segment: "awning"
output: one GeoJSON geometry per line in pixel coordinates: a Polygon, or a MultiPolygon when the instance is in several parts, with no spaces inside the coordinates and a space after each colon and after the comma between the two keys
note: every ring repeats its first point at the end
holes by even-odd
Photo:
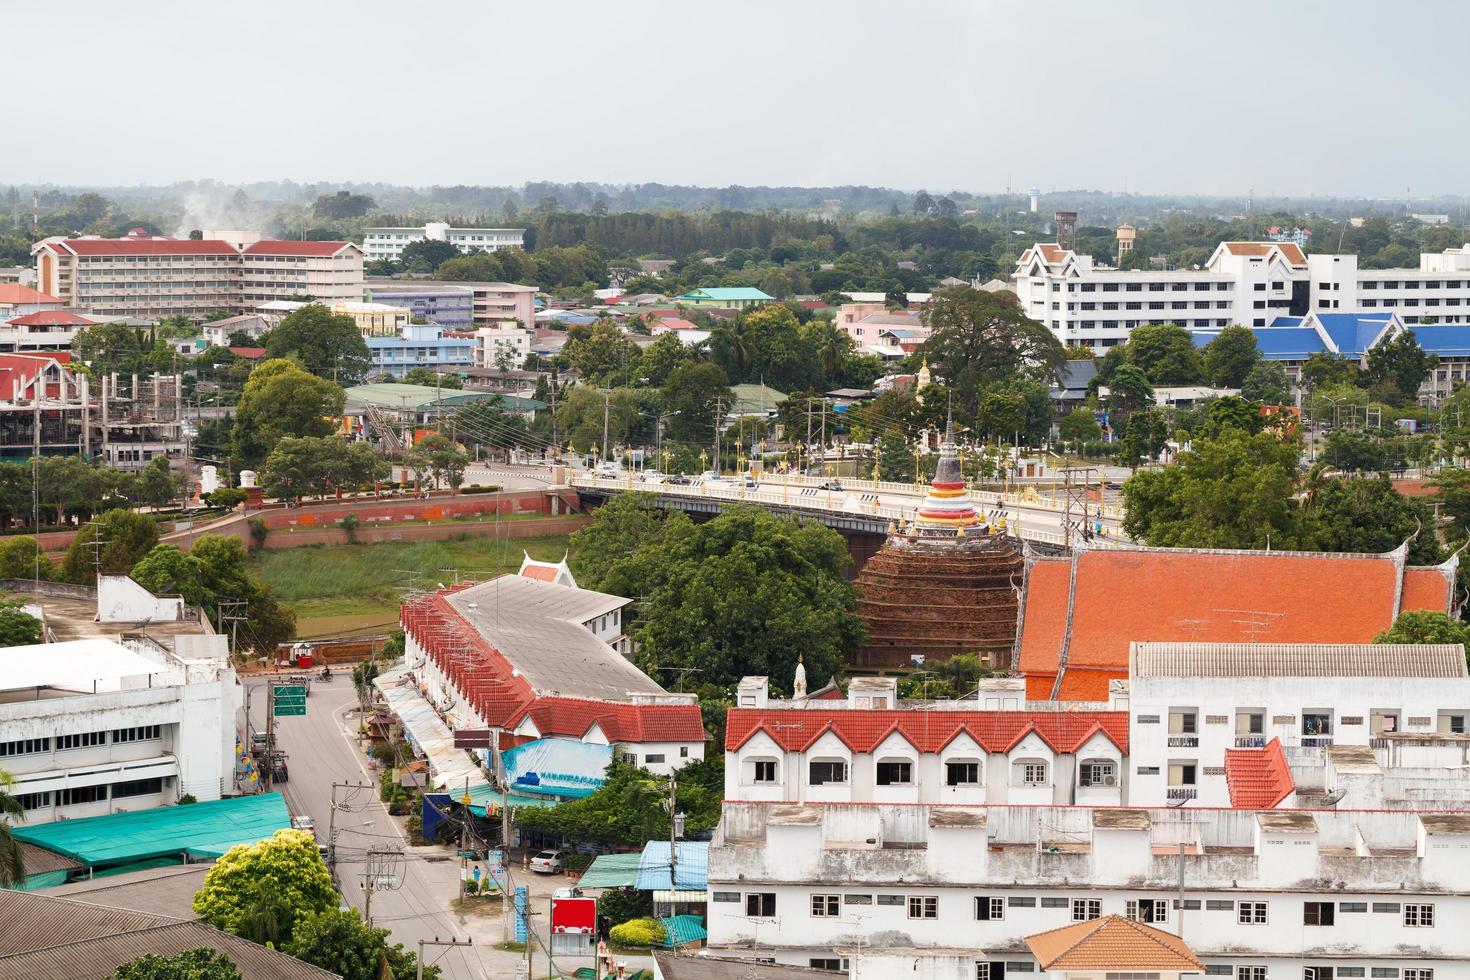
{"type": "Polygon", "coordinates": [[[632,887],[635,882],[642,854],[634,853],[607,854],[596,857],[576,884],[582,888],[609,888],[632,887]]]}
{"type": "Polygon", "coordinates": [[[488,785],[483,772],[477,764],[471,762],[465,749],[455,747],[452,733],[413,683],[405,667],[399,667],[376,676],[373,683],[382,694],[390,709],[403,725],[406,736],[415,749],[427,756],[433,775],[433,787],[441,787],[458,797],[467,787],[471,790],[488,785]]]}
{"type": "Polygon", "coordinates": [[[670,843],[666,841],[648,841],[642,853],[636,885],[641,890],[653,891],[674,889],[679,891],[707,889],[708,842],[688,841],[678,841],[676,879],[671,882],[670,853],[670,843]]]}
{"type": "Polygon", "coordinates": [[[652,899],[655,903],[674,904],[709,903],[709,894],[708,890],[700,891],[678,890],[680,891],[656,890],[652,892],[652,899]]]}

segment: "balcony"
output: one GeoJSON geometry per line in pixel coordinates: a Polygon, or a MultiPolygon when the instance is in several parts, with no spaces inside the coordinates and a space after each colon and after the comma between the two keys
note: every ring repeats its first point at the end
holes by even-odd
{"type": "Polygon", "coordinates": [[[1266,741],[1263,735],[1237,735],[1234,739],[1234,748],[1264,748],[1266,741]]]}
{"type": "Polygon", "coordinates": [[[1193,786],[1169,786],[1166,791],[1166,799],[1170,802],[1194,800],[1197,796],[1197,787],[1193,786]]]}
{"type": "Polygon", "coordinates": [[[1169,747],[1184,747],[1193,748],[1198,747],[1199,739],[1197,735],[1169,735],[1167,743],[1169,747]]]}
{"type": "Polygon", "coordinates": [[[1333,737],[1329,734],[1321,734],[1319,735],[1304,735],[1300,737],[1299,742],[1300,747],[1307,748],[1323,748],[1330,747],[1333,743],[1333,737]]]}

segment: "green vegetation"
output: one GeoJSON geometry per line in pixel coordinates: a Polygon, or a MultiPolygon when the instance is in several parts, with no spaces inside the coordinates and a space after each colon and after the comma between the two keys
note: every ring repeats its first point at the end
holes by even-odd
{"type": "Polygon", "coordinates": [[[609,936],[612,942],[625,947],[648,947],[663,943],[665,936],[665,927],[654,918],[639,918],[612,927],[609,936]]]}
{"type": "Polygon", "coordinates": [[[402,943],[389,944],[389,930],[365,925],[357,911],[334,908],[305,916],[297,925],[292,939],[284,945],[283,951],[347,980],[416,980],[439,980],[442,974],[439,967],[426,963],[419,974],[416,953],[406,950],[402,943]]]}
{"type": "Polygon", "coordinates": [[[0,648],[38,643],[41,639],[42,624],[40,620],[28,613],[22,608],[25,602],[23,598],[18,597],[11,599],[0,599],[0,648]]]}
{"type": "Polygon", "coordinates": [[[226,852],[209,871],[191,906],[196,914],[213,926],[259,943],[289,944],[299,922],[311,915],[337,909],[339,900],[327,868],[310,833],[294,830],[279,830],[272,837],[253,845],[239,845],[226,852]]]}
{"type": "MultiPolygon", "coordinates": [[[[620,761],[609,764],[605,783],[593,794],[552,807],[517,807],[514,820],[519,827],[560,835],[566,841],[640,846],[648,840],[669,838],[669,817],[659,803],[667,798],[667,779],[620,761]]],[[[724,756],[718,753],[680,768],[677,788],[679,807],[686,815],[686,833],[713,829],[718,824],[724,791],[724,756]]]]}
{"type": "Polygon", "coordinates": [[[217,615],[221,602],[243,601],[244,629],[239,641],[264,653],[293,638],[296,631],[295,615],[280,603],[266,584],[249,569],[247,552],[242,542],[234,536],[205,535],[197,539],[188,554],[171,545],[156,545],[139,560],[130,573],[135,580],[156,594],[181,594],[187,602],[217,615]]]}
{"type": "Polygon", "coordinates": [[[111,980],[240,980],[242,974],[227,955],[206,947],[198,947],[170,956],[148,954],[119,966],[111,976],[111,980]]]}
{"type": "Polygon", "coordinates": [[[0,888],[8,888],[22,883],[25,879],[24,855],[19,841],[11,832],[11,821],[23,821],[25,816],[24,807],[13,794],[14,780],[10,772],[0,769],[0,888]]]}
{"type": "Polygon", "coordinates": [[[1460,620],[1451,619],[1444,613],[1429,611],[1410,611],[1400,613],[1395,619],[1390,629],[1376,636],[1373,642],[1383,644],[1458,644],[1465,648],[1470,642],[1470,624],[1460,620]]]}

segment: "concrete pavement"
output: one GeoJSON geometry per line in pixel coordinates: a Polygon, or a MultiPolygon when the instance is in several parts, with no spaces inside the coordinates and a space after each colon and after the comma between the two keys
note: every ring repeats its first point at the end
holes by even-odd
{"type": "MultiPolygon", "coordinates": [[[[403,856],[391,862],[397,872],[395,889],[375,889],[371,900],[373,925],[391,930],[393,940],[414,951],[418,939],[473,938],[473,947],[427,948],[424,961],[437,964],[449,980],[514,977],[525,954],[498,950],[494,946],[513,937],[508,919],[492,904],[487,914],[453,908],[458,892],[459,860],[444,846],[409,846],[402,819],[390,816],[377,795],[378,772],[357,747],[357,696],[345,671],[326,683],[314,681],[305,716],[276,719],[277,742],[288,754],[290,780],[280,787],[293,815],[310,814],[321,842],[330,843],[332,783],[368,783],[371,789],[338,788],[336,820],[336,875],[345,902],[361,911],[366,907],[366,853],[369,848],[401,849],[403,856]]],[[[516,863],[512,869],[513,883],[531,886],[532,928],[544,938],[547,934],[547,911],[552,890],[569,884],[564,877],[525,874],[516,863]]],[[[255,726],[264,730],[264,696],[252,697],[255,726]]],[[[545,953],[535,947],[532,976],[546,977],[545,953]]],[[[558,966],[567,972],[592,961],[558,959],[558,966]]],[[[651,957],[628,957],[630,969],[651,966],[651,957]]]]}

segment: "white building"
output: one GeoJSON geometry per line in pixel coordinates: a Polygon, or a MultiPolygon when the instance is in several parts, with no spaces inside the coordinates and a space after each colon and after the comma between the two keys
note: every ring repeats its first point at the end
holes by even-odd
{"type": "Polygon", "coordinates": [[[1041,806],[809,805],[727,802],[709,853],[708,941],[712,951],[791,964],[852,968],[854,977],[916,976],[932,980],[998,980],[1005,974],[1039,972],[1028,936],[1114,914],[1147,923],[1185,938],[1209,974],[1245,980],[1394,977],[1404,980],[1448,980],[1470,976],[1470,934],[1455,926],[1470,914],[1470,815],[1455,813],[1133,809],[1041,806]],[[885,968],[863,972],[857,964],[879,957],[885,968]]]}
{"type": "Polygon", "coordinates": [[[367,261],[398,261],[403,250],[410,242],[423,240],[444,241],[454,245],[461,253],[487,252],[524,247],[524,229],[506,228],[474,228],[454,227],[444,222],[430,222],[421,228],[411,227],[376,227],[366,229],[363,249],[367,261]]]}
{"type": "MultiPolygon", "coordinates": [[[[1165,643],[1132,643],[1125,699],[1130,718],[1129,805],[1239,806],[1244,798],[1257,806],[1276,806],[1288,797],[1299,781],[1319,790],[1337,767],[1351,762],[1390,770],[1391,784],[1375,780],[1346,805],[1391,805],[1394,794],[1428,800],[1449,775],[1463,776],[1470,719],[1470,678],[1461,646],[1165,643]],[[1379,754],[1339,753],[1335,759],[1329,750],[1346,746],[1374,749],[1379,754]],[[1396,734],[1407,737],[1392,742],[1384,737],[1396,734]]],[[[1470,797],[1457,788],[1459,804],[1470,797]]]]}
{"type": "Polygon", "coordinates": [[[499,368],[503,366],[514,371],[521,368],[530,352],[534,333],[534,329],[507,321],[501,321],[489,326],[481,326],[474,332],[475,342],[473,353],[475,366],[486,368],[499,368]],[[502,366],[502,354],[505,360],[502,366]]]}
{"type": "Polygon", "coordinates": [[[1356,255],[1307,254],[1291,242],[1223,242],[1201,269],[1126,271],[1094,265],[1092,257],[1051,244],[1037,244],[1023,253],[1012,276],[1021,308],[1030,317],[1048,325],[1066,343],[1104,349],[1126,341],[1129,331],[1140,324],[1172,322],[1191,329],[1217,329],[1228,325],[1267,326],[1281,316],[1302,316],[1315,311],[1392,311],[1406,323],[1470,323],[1470,245],[1421,255],[1419,269],[1359,269],[1356,255]]]}
{"type": "Polygon", "coordinates": [[[502,749],[531,739],[564,738],[614,746],[615,751],[656,772],[669,772],[703,757],[705,734],[696,695],[670,694],[630,661],[631,641],[623,631],[623,610],[632,600],[584,589],[523,563],[522,572],[467,587],[443,590],[403,605],[401,619],[405,630],[406,660],[425,698],[435,706],[448,728],[496,732],[502,749]]]}
{"type": "MultiPolygon", "coordinates": [[[[209,801],[233,790],[236,715],[243,702],[224,636],[213,634],[201,619],[192,619],[179,597],[155,596],[125,576],[102,576],[98,585],[94,636],[8,649],[0,660],[0,766],[15,778],[14,793],[25,809],[27,824],[149,808],[175,802],[185,793],[209,801]]],[[[41,595],[36,601],[52,633],[51,601],[41,595]]],[[[63,636],[72,623],[54,623],[63,636]]]]}
{"type": "Polygon", "coordinates": [[[1121,710],[1026,710],[1021,680],[993,682],[983,701],[926,702],[898,707],[894,678],[855,678],[844,701],[815,698],[769,702],[765,677],[744,678],[737,690],[737,705],[726,714],[726,796],[727,800],[904,804],[1069,804],[1116,805],[1124,803],[1128,716],[1121,710]]]}

